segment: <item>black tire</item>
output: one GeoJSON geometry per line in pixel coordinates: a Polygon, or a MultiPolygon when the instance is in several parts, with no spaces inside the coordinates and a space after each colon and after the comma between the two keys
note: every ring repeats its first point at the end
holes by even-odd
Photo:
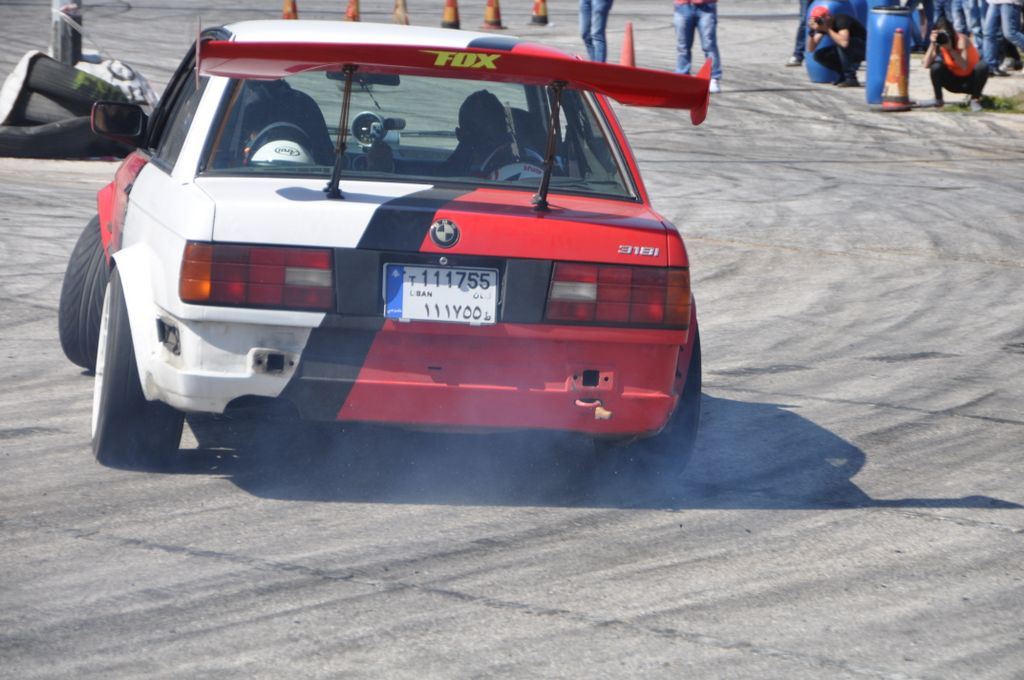
{"type": "Polygon", "coordinates": [[[33,158],[55,158],[122,157],[130,153],[130,148],[113,140],[107,139],[93,133],[88,115],[43,125],[25,126],[0,125],[0,157],[33,158]]]}
{"type": "Polygon", "coordinates": [[[45,55],[38,55],[29,66],[23,87],[24,91],[41,93],[70,109],[85,107],[90,110],[93,102],[100,100],[126,102],[127,98],[120,88],[107,82],[100,78],[58,61],[45,55]]]}
{"type": "Polygon", "coordinates": [[[691,459],[699,427],[702,383],[700,332],[696,332],[687,375],[677,409],[668,423],[660,433],[651,437],[624,442],[620,441],[595,440],[595,450],[599,457],[612,464],[623,462],[640,466],[644,471],[654,475],[673,477],[680,475],[691,459]]]}
{"type": "Polygon", "coordinates": [[[22,96],[12,110],[7,120],[8,124],[18,126],[47,124],[76,117],[89,116],[92,108],[80,105],[69,108],[40,93],[27,93],[22,96]]]}
{"type": "Polygon", "coordinates": [[[177,453],[184,421],[184,414],[161,402],[147,402],[142,391],[134,351],[127,309],[119,274],[115,268],[108,284],[104,304],[94,392],[93,419],[93,451],[98,461],[106,465],[125,468],[160,469],[166,467],[177,453]]]}
{"type": "Polygon", "coordinates": [[[103,250],[98,215],[90,221],[81,234],[69,258],[62,285],[58,311],[58,323],[61,346],[67,358],[73,363],[90,371],[95,369],[103,301],[109,277],[109,272],[103,250]]]}

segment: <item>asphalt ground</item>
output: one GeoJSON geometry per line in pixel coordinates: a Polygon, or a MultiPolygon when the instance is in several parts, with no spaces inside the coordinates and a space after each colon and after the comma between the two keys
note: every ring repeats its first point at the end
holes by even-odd
{"type": "MultiPolygon", "coordinates": [[[[705,124],[693,129],[684,114],[618,108],[657,207],[680,227],[690,251],[704,352],[703,418],[695,459],[680,482],[593,463],[576,441],[520,435],[450,436],[349,428],[326,447],[268,422],[252,430],[194,419],[174,471],[109,469],[94,462],[88,446],[92,379],[62,358],[55,311],[66,259],[114,163],[0,160],[0,355],[7,368],[0,397],[0,677],[389,677],[1024,678],[1024,470],[1020,464],[1024,427],[1024,246],[1022,238],[1024,116],[929,111],[869,113],[861,92],[810,84],[801,70],[784,68],[795,29],[795,4],[723,0],[719,28],[726,77],[705,124]]],[[[204,25],[278,14],[278,4],[87,2],[86,24],[97,41],[163,87],[203,15],[204,25]]],[[[618,0],[608,29],[614,56],[632,18],[639,65],[669,69],[675,61],[669,2],[618,0]]],[[[49,2],[0,2],[0,72],[6,73],[26,49],[46,46],[49,2]]],[[[551,26],[531,27],[526,0],[501,7],[509,31],[579,52],[574,2],[548,2],[551,26]]],[[[413,23],[438,25],[443,2],[410,0],[413,23]]],[[[303,18],[339,16],[344,3],[298,1],[303,18]]],[[[389,20],[392,2],[362,2],[363,20],[389,20]]],[[[481,21],[484,2],[460,2],[464,28],[481,21]]],[[[1017,74],[993,86],[1009,92],[1024,85],[1017,74]]],[[[928,85],[919,68],[911,74],[911,89],[928,85]]]]}

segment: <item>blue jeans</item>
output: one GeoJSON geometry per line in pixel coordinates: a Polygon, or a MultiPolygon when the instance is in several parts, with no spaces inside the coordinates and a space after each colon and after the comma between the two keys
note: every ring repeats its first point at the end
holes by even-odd
{"type": "Polygon", "coordinates": [[[989,4],[984,23],[984,58],[992,70],[999,66],[999,48],[1000,38],[1004,37],[1020,50],[1024,50],[1024,35],[1021,31],[1021,7],[1013,4],[989,4]]]}
{"type": "Polygon", "coordinates": [[[930,33],[933,27],[937,11],[934,0],[907,0],[904,6],[912,11],[919,10],[918,20],[926,24],[922,27],[911,18],[911,43],[912,49],[917,49],[926,47],[930,41],[930,33]]]}
{"type": "Polygon", "coordinates": [[[982,15],[980,4],[985,0],[952,0],[952,20],[956,31],[962,33],[970,33],[974,43],[980,52],[983,48],[982,15]]]}
{"type": "Polygon", "coordinates": [[[806,43],[808,36],[807,14],[811,0],[800,0],[800,22],[797,30],[793,53],[793,57],[801,61],[805,58],[806,43]]]}
{"type": "Polygon", "coordinates": [[[605,33],[608,16],[614,0],[580,0],[579,11],[581,37],[587,49],[588,57],[591,61],[605,62],[607,58],[607,46],[605,33]]]}
{"type": "Polygon", "coordinates": [[[691,57],[695,28],[699,31],[702,49],[706,58],[712,59],[712,68],[711,77],[715,79],[721,78],[721,62],[717,42],[717,3],[701,4],[700,5],[684,4],[676,5],[673,19],[677,38],[677,57],[676,72],[690,74],[691,57]]]}

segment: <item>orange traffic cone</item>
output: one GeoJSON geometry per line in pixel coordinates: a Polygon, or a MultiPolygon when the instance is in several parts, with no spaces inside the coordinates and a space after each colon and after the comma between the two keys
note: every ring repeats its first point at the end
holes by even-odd
{"type": "Polygon", "coordinates": [[[485,9],[485,13],[483,29],[504,30],[506,27],[502,24],[499,0],[487,0],[487,5],[485,9]]]}
{"type": "Polygon", "coordinates": [[[626,66],[635,67],[635,58],[632,22],[627,21],[625,25],[625,30],[620,59],[620,64],[626,66]]]}
{"type": "Polygon", "coordinates": [[[406,0],[396,0],[393,15],[393,23],[404,25],[409,25],[409,19],[407,11],[406,0]]]}
{"type": "Polygon", "coordinates": [[[460,23],[457,0],[446,0],[441,25],[443,28],[456,29],[460,29],[460,23]]]}
{"type": "Polygon", "coordinates": [[[282,19],[291,20],[298,19],[298,12],[295,0],[284,0],[282,15],[282,19]]]}
{"type": "Polygon", "coordinates": [[[908,84],[909,58],[904,49],[904,30],[897,28],[894,34],[886,78],[882,95],[882,110],[891,112],[911,110],[912,106],[908,94],[908,84]]]}
{"type": "Polygon", "coordinates": [[[535,0],[531,17],[531,24],[538,25],[547,25],[548,21],[547,4],[546,0],[535,0]]]}

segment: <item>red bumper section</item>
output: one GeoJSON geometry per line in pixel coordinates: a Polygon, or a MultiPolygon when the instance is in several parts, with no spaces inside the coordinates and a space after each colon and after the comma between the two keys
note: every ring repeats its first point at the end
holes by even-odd
{"type": "Polygon", "coordinates": [[[455,430],[508,429],[546,429],[610,435],[630,435],[660,431],[676,406],[689,358],[686,331],[556,327],[502,324],[481,328],[388,322],[374,336],[354,381],[350,379],[337,419],[455,430]]]}

